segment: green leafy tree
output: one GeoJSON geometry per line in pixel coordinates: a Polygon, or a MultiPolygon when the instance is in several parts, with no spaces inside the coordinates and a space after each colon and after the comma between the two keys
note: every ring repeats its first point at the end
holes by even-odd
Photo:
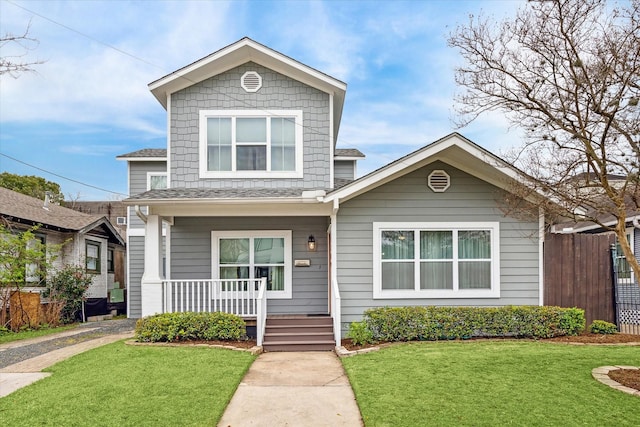
{"type": "Polygon", "coordinates": [[[20,291],[26,284],[41,285],[45,279],[47,270],[51,267],[51,263],[56,259],[62,245],[51,245],[47,247],[36,235],[37,227],[22,231],[13,231],[0,223],[0,326],[7,325],[9,321],[7,310],[11,293],[15,291],[20,291]]]}
{"type": "Polygon", "coordinates": [[[457,97],[457,124],[461,127],[489,112],[499,112],[515,127],[525,131],[524,142],[508,158],[531,176],[529,183],[514,184],[513,192],[519,196],[504,206],[517,213],[523,198],[538,202],[530,212],[537,216],[539,206],[550,216],[564,216],[576,221],[591,221],[616,234],[620,247],[636,276],[640,278],[640,267],[625,236],[627,215],[640,209],[640,0],[630,0],[619,5],[600,0],[532,0],[525,3],[514,17],[500,21],[484,16],[471,16],[468,23],[458,27],[449,37],[449,45],[460,52],[464,63],[456,71],[455,78],[462,91],[457,97]]]}
{"type": "Polygon", "coordinates": [[[64,196],[61,193],[60,185],[56,183],[37,176],[21,175],[14,174],[7,172],[2,172],[0,175],[0,186],[29,196],[44,200],[46,193],[50,193],[52,203],[59,203],[64,200],[64,196]]]}

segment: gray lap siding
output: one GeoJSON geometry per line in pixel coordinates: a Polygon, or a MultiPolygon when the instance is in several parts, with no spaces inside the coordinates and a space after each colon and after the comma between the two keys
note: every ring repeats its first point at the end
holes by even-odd
{"type": "Polygon", "coordinates": [[[292,299],[269,299],[268,304],[268,314],[324,314],[328,312],[328,265],[326,232],[328,225],[328,219],[323,217],[177,217],[171,229],[171,279],[208,279],[212,277],[212,264],[211,231],[267,230],[292,230],[292,262],[296,259],[309,259],[311,263],[310,267],[292,267],[292,299]],[[307,239],[312,234],[316,241],[317,249],[314,253],[307,250],[307,239]]]}
{"type": "Polygon", "coordinates": [[[441,162],[436,162],[341,204],[338,212],[337,273],[342,302],[342,319],[343,333],[347,330],[350,322],[360,320],[364,310],[371,307],[418,305],[467,306],[538,305],[539,301],[539,268],[538,223],[506,217],[500,207],[501,190],[466,173],[441,162]],[[500,222],[500,298],[448,299],[373,299],[373,222],[500,222]],[[435,169],[443,169],[451,176],[451,187],[443,193],[434,193],[427,186],[427,176],[435,169]]]}

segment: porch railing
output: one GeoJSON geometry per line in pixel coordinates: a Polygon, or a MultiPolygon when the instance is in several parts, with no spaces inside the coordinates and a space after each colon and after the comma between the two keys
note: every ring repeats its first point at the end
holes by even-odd
{"type": "Polygon", "coordinates": [[[266,279],[219,279],[197,280],[163,280],[163,292],[164,312],[223,312],[235,314],[244,317],[258,317],[259,311],[266,310],[266,298],[264,298],[264,289],[266,285],[266,279]],[[258,300],[262,293],[262,301],[258,300]]]}
{"type": "Polygon", "coordinates": [[[331,282],[331,298],[330,302],[331,306],[330,309],[333,320],[334,338],[336,342],[336,346],[341,346],[341,300],[338,283],[336,279],[332,277],[331,282]]]}

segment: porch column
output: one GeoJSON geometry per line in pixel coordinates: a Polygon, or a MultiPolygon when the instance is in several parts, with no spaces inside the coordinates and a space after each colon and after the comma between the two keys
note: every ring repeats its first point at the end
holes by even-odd
{"type": "Polygon", "coordinates": [[[157,215],[148,215],[146,220],[145,231],[144,264],[144,272],[141,281],[141,313],[143,317],[163,312],[163,297],[162,282],[163,278],[162,269],[162,219],[157,215]]]}

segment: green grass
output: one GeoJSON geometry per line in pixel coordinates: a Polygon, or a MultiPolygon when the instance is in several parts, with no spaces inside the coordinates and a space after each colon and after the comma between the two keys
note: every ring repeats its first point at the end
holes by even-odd
{"type": "Polygon", "coordinates": [[[0,344],[21,340],[33,338],[61,332],[66,330],[73,329],[79,326],[78,324],[73,324],[69,325],[53,328],[43,328],[32,330],[26,330],[18,332],[13,332],[9,331],[0,333],[0,344]]]}
{"type": "Polygon", "coordinates": [[[591,375],[592,368],[608,365],[627,365],[640,366],[640,348],[625,346],[574,346],[535,342],[494,341],[401,344],[370,353],[342,359],[352,385],[366,426],[557,426],[640,426],[640,397],[628,395],[610,388],[594,380],[591,375]]]}
{"type": "Polygon", "coordinates": [[[250,353],[213,348],[132,346],[117,342],[81,354],[47,369],[53,375],[0,399],[0,419],[9,421],[12,426],[215,426],[245,373],[255,358],[250,353]]]}

